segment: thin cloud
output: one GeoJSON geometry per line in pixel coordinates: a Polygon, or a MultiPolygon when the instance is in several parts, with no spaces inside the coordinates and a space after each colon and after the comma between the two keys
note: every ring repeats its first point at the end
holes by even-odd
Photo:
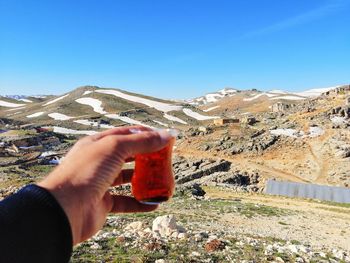
{"type": "Polygon", "coordinates": [[[240,37],[242,39],[254,37],[263,35],[276,32],[296,26],[304,24],[319,19],[337,12],[350,3],[350,1],[344,0],[340,0],[338,1],[332,1],[332,3],[325,5],[307,12],[301,14],[291,18],[281,21],[277,23],[258,30],[249,32],[240,37]]]}

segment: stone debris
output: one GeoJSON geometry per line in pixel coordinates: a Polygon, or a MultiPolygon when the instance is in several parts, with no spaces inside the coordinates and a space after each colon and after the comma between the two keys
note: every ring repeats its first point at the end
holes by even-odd
{"type": "MultiPolygon", "coordinates": [[[[179,237],[180,234],[185,232],[184,228],[176,224],[176,220],[174,216],[172,215],[167,215],[158,217],[153,221],[152,226],[152,231],[159,234],[162,237],[168,237],[170,236],[175,238],[179,237]]],[[[185,237],[182,234],[181,237],[185,237]]]]}
{"type": "Polygon", "coordinates": [[[100,231],[86,243],[90,249],[95,251],[102,250],[104,242],[114,239],[117,244],[126,250],[133,249],[140,249],[147,252],[160,254],[160,257],[153,262],[174,262],[167,259],[167,252],[170,247],[175,247],[181,244],[187,244],[189,251],[179,251],[178,258],[184,257],[183,253],[187,253],[187,257],[193,260],[187,262],[214,262],[212,255],[219,256],[226,260],[223,262],[257,262],[246,260],[237,260],[237,256],[248,251],[261,251],[262,255],[259,259],[264,262],[350,262],[350,252],[338,249],[328,250],[324,248],[314,249],[308,245],[286,241],[277,241],[265,239],[258,237],[251,237],[237,234],[233,235],[228,231],[200,231],[196,225],[191,223],[185,225],[187,230],[177,224],[176,219],[174,215],[164,215],[156,218],[152,221],[146,220],[132,222],[128,219],[116,216],[112,216],[107,219],[106,226],[113,227],[113,230],[107,231],[100,231]],[[181,239],[178,238],[181,233],[182,235],[181,239]],[[288,261],[293,258],[295,261],[288,261]],[[152,229],[148,226],[152,225],[152,229]],[[159,235],[152,235],[155,233],[159,235]],[[174,235],[176,232],[178,236],[174,235]]]}
{"type": "Polygon", "coordinates": [[[225,249],[225,243],[217,239],[214,239],[210,241],[205,244],[205,250],[208,252],[212,252],[225,249]]]}

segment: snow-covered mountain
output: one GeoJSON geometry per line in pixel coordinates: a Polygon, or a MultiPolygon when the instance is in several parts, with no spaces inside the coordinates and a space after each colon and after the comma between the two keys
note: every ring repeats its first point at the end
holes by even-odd
{"type": "MultiPolygon", "coordinates": [[[[218,117],[202,111],[199,109],[188,104],[188,103],[164,100],[139,94],[131,93],[124,90],[86,86],[74,90],[68,93],[57,96],[51,96],[43,100],[26,103],[19,103],[19,101],[13,99],[5,98],[7,101],[0,102],[0,117],[10,118],[19,121],[33,123],[43,126],[47,126],[54,127],[54,130],[58,132],[80,134],[86,130],[86,134],[91,134],[91,130],[104,129],[130,124],[135,125],[141,125],[151,127],[186,127],[194,125],[199,125],[204,121],[209,121],[218,117]]],[[[230,93],[230,91],[223,91],[221,93],[230,93]]],[[[32,99],[32,96],[26,99],[32,99]]]]}
{"type": "Polygon", "coordinates": [[[197,105],[206,104],[216,102],[221,99],[225,97],[230,97],[235,95],[238,91],[238,90],[231,88],[225,88],[215,92],[209,93],[203,96],[196,98],[188,100],[185,101],[190,104],[197,105]]]}
{"type": "Polygon", "coordinates": [[[266,92],[255,90],[239,90],[230,88],[226,88],[218,91],[209,93],[203,96],[185,101],[191,104],[199,106],[200,105],[214,104],[228,97],[240,96],[244,102],[253,101],[264,98],[274,101],[280,100],[295,101],[304,100],[310,98],[315,98],[328,91],[336,88],[340,86],[333,86],[335,87],[321,88],[307,90],[300,92],[291,92],[278,89],[271,90],[266,92]]]}
{"type": "Polygon", "coordinates": [[[142,125],[150,127],[174,127],[187,128],[192,126],[201,125],[205,122],[224,116],[234,116],[271,111],[271,106],[278,102],[286,102],[295,104],[321,94],[333,88],[307,90],[303,92],[293,93],[281,90],[273,90],[266,92],[255,90],[239,90],[231,88],[225,88],[191,100],[183,101],[171,101],[128,92],[120,89],[102,88],[94,86],[85,86],[59,96],[51,96],[38,98],[31,96],[12,95],[0,98],[0,117],[9,118],[26,123],[33,123],[44,126],[56,127],[55,130],[81,134],[86,129],[90,135],[91,130],[102,129],[131,124],[142,125]]]}

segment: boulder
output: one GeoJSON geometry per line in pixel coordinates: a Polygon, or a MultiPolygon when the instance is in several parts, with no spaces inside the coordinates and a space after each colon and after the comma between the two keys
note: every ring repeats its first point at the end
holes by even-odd
{"type": "Polygon", "coordinates": [[[152,230],[153,232],[157,232],[162,237],[167,237],[171,236],[174,232],[181,233],[185,232],[185,229],[182,227],[177,225],[176,222],[174,215],[166,215],[164,216],[160,216],[156,218],[153,222],[152,226],[152,230]]]}
{"type": "Polygon", "coordinates": [[[196,197],[203,197],[206,193],[201,187],[200,185],[195,183],[196,184],[193,184],[191,192],[192,195],[196,197]]]}
{"type": "Polygon", "coordinates": [[[138,231],[143,229],[144,227],[144,226],[143,222],[139,221],[135,221],[137,222],[133,222],[126,226],[125,230],[138,231]]]}
{"type": "Polygon", "coordinates": [[[225,243],[217,239],[214,239],[210,241],[205,244],[205,250],[208,252],[213,252],[225,249],[225,243]]]}

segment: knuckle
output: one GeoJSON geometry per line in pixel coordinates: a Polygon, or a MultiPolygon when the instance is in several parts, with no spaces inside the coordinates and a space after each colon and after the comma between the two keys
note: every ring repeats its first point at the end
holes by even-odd
{"type": "Polygon", "coordinates": [[[105,142],[109,148],[116,149],[120,148],[121,145],[119,139],[114,136],[106,136],[104,139],[105,142]]]}
{"type": "Polygon", "coordinates": [[[144,140],[145,144],[149,145],[153,145],[161,143],[160,142],[160,137],[158,133],[156,132],[146,132],[148,133],[144,133],[144,140]]]}

